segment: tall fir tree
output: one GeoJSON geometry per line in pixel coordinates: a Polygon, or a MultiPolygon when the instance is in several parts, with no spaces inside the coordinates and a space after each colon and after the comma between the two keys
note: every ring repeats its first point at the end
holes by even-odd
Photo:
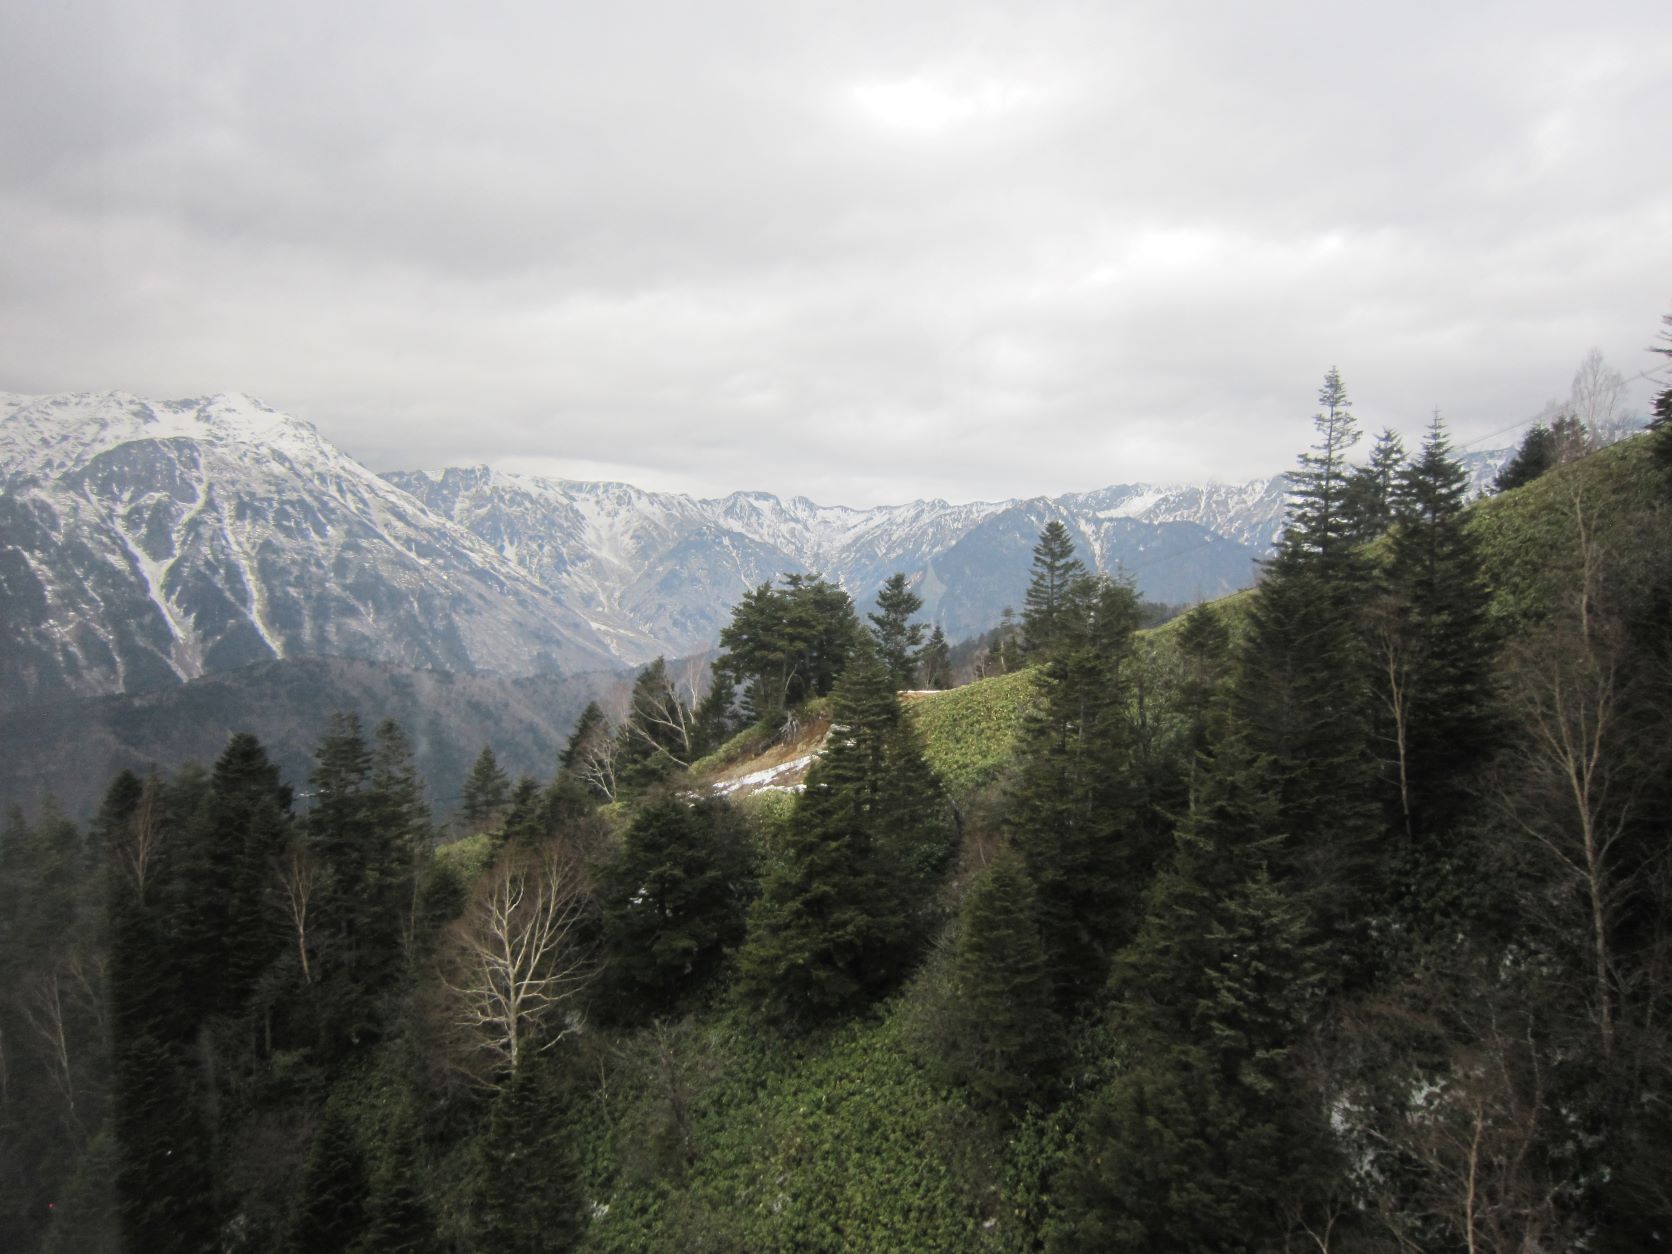
{"type": "Polygon", "coordinates": [[[558,764],[560,769],[573,770],[577,768],[590,738],[606,728],[607,721],[598,701],[589,701],[578,718],[574,729],[559,756],[558,764]]]}
{"type": "Polygon", "coordinates": [[[1200,777],[1226,733],[1230,719],[1229,689],[1233,663],[1230,631],[1222,615],[1205,602],[1190,609],[1180,621],[1176,636],[1181,667],[1177,697],[1182,723],[1185,808],[1192,811],[1196,804],[1200,777]]]}
{"type": "Polygon", "coordinates": [[[691,763],[698,747],[695,713],[684,700],[669,671],[665,658],[658,657],[638,674],[630,695],[628,711],[618,733],[620,746],[616,769],[624,782],[642,789],[691,763]]]}
{"type": "Polygon", "coordinates": [[[767,582],[745,594],[718,638],[722,651],[713,664],[713,683],[723,687],[726,699],[741,688],[741,709],[750,721],[773,720],[812,697],[828,695],[864,634],[847,593],[815,574],[786,573],[782,589],[767,582]]]}
{"type": "Polygon", "coordinates": [[[1045,1095],[1065,1053],[1065,1041],[1053,1002],[1046,953],[1038,930],[1038,902],[1020,856],[1002,848],[968,891],[959,917],[948,999],[940,1013],[936,1037],[941,1046],[938,1062],[951,1079],[966,1086],[980,1104],[1013,1111],[1045,1095]]]}
{"type": "Polygon", "coordinates": [[[1367,463],[1351,471],[1348,477],[1344,504],[1348,517],[1348,527],[1353,538],[1361,543],[1374,539],[1384,533],[1393,522],[1395,497],[1405,460],[1405,451],[1401,438],[1392,429],[1385,429],[1375,438],[1367,463]]]}
{"type": "MultiPolygon", "coordinates": [[[[124,1248],[196,1253],[218,1242],[221,1217],[213,1168],[213,1131],[196,1055],[205,997],[187,983],[196,966],[195,956],[184,954],[176,917],[182,895],[181,877],[194,860],[184,850],[183,828],[208,806],[209,781],[200,769],[182,771],[165,787],[150,781],[116,831],[107,878],[110,1025],[113,1075],[112,1126],[117,1146],[116,1203],[124,1248]]],[[[121,797],[107,798],[110,809],[126,808],[121,797]]]]}
{"type": "Polygon", "coordinates": [[[499,766],[491,746],[485,746],[478,756],[464,782],[461,794],[460,813],[467,827],[473,831],[482,829],[499,816],[509,799],[511,784],[508,774],[499,766]]]}
{"type": "Polygon", "coordinates": [[[1300,456],[1297,470],[1290,473],[1290,499],[1283,545],[1331,565],[1346,558],[1356,543],[1348,496],[1353,475],[1346,456],[1360,437],[1348,394],[1338,370],[1333,366],[1326,374],[1318,396],[1320,409],[1312,418],[1317,437],[1310,450],[1300,456]]]}
{"type": "Polygon", "coordinates": [[[1507,491],[1524,485],[1541,476],[1557,463],[1556,440],[1551,428],[1542,421],[1529,429],[1514,455],[1499,471],[1494,480],[1493,487],[1496,492],[1507,491]]]}
{"type": "Polygon", "coordinates": [[[291,792],[257,738],[247,732],[233,735],[211,772],[207,804],[182,827],[175,868],[177,895],[173,927],[181,942],[185,987],[198,1002],[200,1015],[234,1015],[249,998],[258,978],[280,951],[282,934],[271,909],[269,887],[274,868],[289,839],[291,792]]]}
{"type": "MultiPolygon", "coordinates": [[[[1656,394],[1652,403],[1650,427],[1654,458],[1661,472],[1665,495],[1672,498],[1672,383],[1656,394]]],[[[1651,347],[1651,351],[1672,359],[1672,314],[1663,315],[1661,338],[1666,344],[1651,347]]]]}
{"type": "Polygon", "coordinates": [[[1467,473],[1453,454],[1442,422],[1436,413],[1416,460],[1400,477],[1395,503],[1398,516],[1385,568],[1382,610],[1371,619],[1373,663],[1391,774],[1397,787],[1400,826],[1429,840],[1442,837],[1459,817],[1472,791],[1474,773],[1493,751],[1493,663],[1497,642],[1488,617],[1488,595],[1481,556],[1464,514],[1467,473]]]}
{"type": "Polygon", "coordinates": [[[1087,577],[1087,568],[1076,554],[1073,541],[1065,525],[1060,520],[1052,520],[1045,526],[1033,550],[1030,578],[1021,619],[1021,634],[1029,657],[1046,657],[1067,641],[1075,630],[1074,620],[1081,615],[1079,604],[1087,577]]]}
{"type": "Polygon", "coordinates": [[[1318,438],[1293,475],[1287,526],[1275,557],[1265,567],[1250,608],[1234,707],[1255,751],[1268,759],[1293,841],[1291,849],[1311,888],[1327,901],[1322,907],[1344,933],[1358,928],[1381,890],[1376,878],[1380,817],[1377,810],[1370,719],[1370,665],[1359,619],[1371,587],[1369,562],[1353,537],[1346,506],[1346,451],[1357,438],[1341,376],[1333,369],[1327,373],[1314,423],[1318,438]]]}
{"type": "Polygon", "coordinates": [[[877,651],[896,690],[910,689],[914,684],[917,668],[917,651],[923,640],[925,625],[912,622],[912,616],[922,609],[922,599],[909,587],[904,572],[895,572],[884,584],[877,595],[878,612],[868,615],[877,651]]]}
{"type": "Polygon", "coordinates": [[[923,688],[933,690],[943,690],[953,687],[952,665],[948,643],[940,624],[936,623],[918,657],[916,682],[923,688]]]}
{"type": "Polygon", "coordinates": [[[748,935],[739,957],[741,994],[775,1024],[803,1028],[856,1009],[897,982],[913,958],[925,930],[923,883],[916,869],[936,860],[929,851],[950,848],[953,833],[937,794],[923,796],[923,780],[931,778],[876,650],[862,645],[833,695],[832,729],[825,754],[809,772],[783,844],[769,868],[749,918],[748,935]]]}
{"type": "Polygon", "coordinates": [[[554,1254],[574,1248],[582,1229],[582,1191],[579,1170],[563,1116],[566,1096],[560,1083],[560,1059],[547,1052],[527,1058],[493,1100],[486,1124],[471,1147],[468,1249],[483,1254],[554,1254]]]}
{"type": "Polygon", "coordinates": [[[1278,802],[1264,781],[1264,764],[1233,739],[1213,761],[1199,804],[1180,826],[1173,864],[1151,887],[1143,927],[1111,972],[1110,1037],[1121,1042],[1116,1072],[1092,1095],[1076,1154],[1056,1184],[1059,1212],[1050,1228],[1048,1248],[1237,1251],[1280,1247],[1295,1218],[1321,1195],[1328,1170],[1329,1138],[1322,1119],[1309,1108],[1294,1075],[1294,1051],[1321,1004],[1324,971],[1303,902],[1272,876],[1283,863],[1278,802]]]}
{"type": "Polygon", "coordinates": [[[365,1156],[348,1115],[334,1102],[327,1102],[315,1131],[301,1179],[287,1245],[288,1254],[318,1254],[324,1250],[350,1251],[366,1235],[369,1224],[370,1181],[365,1156]]]}
{"type": "Polygon", "coordinates": [[[313,807],[306,820],[306,844],[323,878],[313,931],[320,943],[320,978],[315,985],[323,1044],[331,1057],[381,1035],[403,955],[403,893],[411,862],[400,833],[382,824],[388,801],[373,786],[373,753],[366,744],[358,717],[351,713],[333,714],[316,753],[312,777],[313,807]]]}
{"type": "Polygon", "coordinates": [[[1127,938],[1135,921],[1137,890],[1156,851],[1135,764],[1131,703],[1136,662],[1133,639],[1139,615],[1136,596],[1128,585],[1084,582],[1054,628],[1055,644],[1038,669],[1039,696],[1023,727],[1017,772],[1005,806],[1005,824],[1038,894],[1040,926],[1058,1006],[1071,1011],[1102,984],[1110,952],[1127,938]]]}

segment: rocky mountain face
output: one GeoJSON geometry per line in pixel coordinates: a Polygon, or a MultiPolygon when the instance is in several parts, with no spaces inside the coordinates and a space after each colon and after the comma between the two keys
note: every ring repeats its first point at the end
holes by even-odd
{"type": "Polygon", "coordinates": [[[312,427],[238,395],[160,403],[115,394],[0,398],[0,699],[6,707],[166,685],[283,656],[339,656],[444,670],[517,674],[595,668],[617,662],[617,643],[472,534],[442,518],[331,447],[312,427]]]}
{"type": "Polygon", "coordinates": [[[1108,574],[1130,574],[1150,599],[1183,602],[1244,587],[1282,519],[1282,480],[1169,489],[1129,485],[1065,497],[957,504],[936,500],[867,509],[821,506],[805,499],[744,492],[706,500],[613,484],[557,481],[472,467],[433,472],[396,472],[385,476],[436,512],[462,525],[587,616],[635,623],[672,655],[707,649],[743,592],[786,571],[818,572],[840,583],[864,607],[892,572],[905,571],[924,600],[924,613],[955,639],[989,629],[1006,606],[1020,606],[1032,548],[1046,521],[1064,521],[1087,563],[1108,574]]]}
{"type": "MultiPolygon", "coordinates": [[[[1118,486],[1055,498],[952,504],[937,499],[861,510],[741,491],[717,500],[648,492],[621,484],[555,481],[475,467],[377,476],[333,447],[311,426],[237,394],[162,403],[111,393],[34,397],[0,395],[0,709],[169,686],[274,659],[334,657],[446,672],[510,676],[594,670],[709,649],[743,592],[788,571],[817,571],[841,583],[864,609],[890,573],[906,571],[932,617],[953,640],[983,632],[1023,599],[1031,550],[1046,521],[1062,520],[1089,564],[1110,575],[1129,575],[1150,600],[1185,602],[1246,587],[1280,527],[1285,499],[1282,476],[1240,485],[1118,486]]],[[[1476,478],[1488,478],[1502,454],[1484,454],[1476,478]]]]}

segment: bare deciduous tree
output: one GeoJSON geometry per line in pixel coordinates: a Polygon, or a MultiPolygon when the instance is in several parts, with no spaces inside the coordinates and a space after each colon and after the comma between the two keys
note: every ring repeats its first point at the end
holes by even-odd
{"type": "Polygon", "coordinates": [[[682,699],[679,680],[663,666],[659,671],[649,673],[634,689],[630,716],[624,725],[629,734],[655,753],[664,754],[679,766],[688,766],[692,758],[691,750],[696,729],[693,708],[682,699]]]}
{"type": "Polygon", "coordinates": [[[161,785],[154,774],[144,780],[139,800],[134,813],[117,835],[113,854],[134,892],[139,906],[145,907],[147,890],[153,876],[162,835],[162,819],[160,797],[161,785]]]}
{"type": "Polygon", "coordinates": [[[1604,447],[1618,441],[1632,430],[1632,425],[1620,411],[1626,382],[1621,373],[1606,364],[1600,349],[1593,347],[1583,360],[1573,379],[1568,411],[1580,424],[1588,450],[1604,447]]]}
{"type": "Polygon", "coordinates": [[[1604,606],[1602,552],[1597,540],[1594,514],[1576,489],[1573,503],[1581,568],[1578,595],[1565,614],[1540,638],[1514,655],[1515,696],[1527,735],[1522,743],[1515,781],[1503,792],[1504,808],[1522,831],[1538,842],[1583,895],[1589,935],[1592,999],[1603,1057],[1612,1056],[1615,1038],[1617,976],[1611,942],[1616,914],[1633,890],[1619,864],[1619,847],[1628,832],[1643,775],[1640,763],[1622,751],[1628,731],[1627,692],[1621,682],[1619,625],[1604,606]]]}
{"type": "Polygon", "coordinates": [[[50,968],[35,975],[28,983],[23,1004],[24,1017],[44,1048],[44,1060],[55,1088],[64,1102],[68,1124],[78,1136],[84,1132],[77,1104],[75,1076],[70,1047],[70,1030],[67,1022],[65,974],[60,964],[54,963],[50,968]]]}
{"type": "Polygon", "coordinates": [[[450,936],[449,963],[443,978],[452,1003],[451,1019],[463,1040],[463,1069],[481,1083],[497,1088],[531,1054],[547,1049],[573,1029],[573,1023],[555,1026],[597,970],[582,930],[590,902],[579,859],[559,841],[537,849],[510,855],[488,875],[450,936]]]}
{"type": "Polygon", "coordinates": [[[617,763],[621,748],[620,739],[606,722],[595,726],[576,748],[572,769],[582,782],[607,801],[615,802],[617,794],[617,763]]]}
{"type": "Polygon", "coordinates": [[[1412,677],[1418,662],[1418,649],[1407,624],[1406,607],[1392,597],[1386,597],[1374,606],[1369,616],[1369,634],[1372,656],[1378,671],[1377,695],[1389,720],[1389,735],[1393,743],[1402,813],[1406,836],[1412,835],[1409,769],[1409,720],[1412,677]]]}
{"type": "Polygon", "coordinates": [[[310,908],[318,888],[319,874],[317,862],[307,847],[299,842],[292,845],[276,868],[277,879],[283,904],[295,937],[300,964],[305,983],[312,984],[309,946],[310,908]]]}

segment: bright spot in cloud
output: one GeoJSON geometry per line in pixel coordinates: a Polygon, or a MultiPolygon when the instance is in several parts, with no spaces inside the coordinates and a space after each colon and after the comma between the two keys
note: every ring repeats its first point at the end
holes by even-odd
{"type": "Polygon", "coordinates": [[[854,85],[850,94],[865,118],[883,129],[920,134],[935,134],[968,122],[1000,116],[1016,109],[1033,93],[1020,84],[989,80],[963,90],[922,75],[900,80],[867,82],[854,85]]]}

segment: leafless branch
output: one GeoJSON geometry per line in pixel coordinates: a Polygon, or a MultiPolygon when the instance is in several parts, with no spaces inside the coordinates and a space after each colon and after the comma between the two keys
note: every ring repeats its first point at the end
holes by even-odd
{"type": "Polygon", "coordinates": [[[553,1024],[596,974],[596,963],[581,935],[589,900],[578,859],[559,843],[511,857],[491,873],[451,935],[451,970],[443,977],[453,1000],[453,1022],[467,1043],[468,1069],[482,1082],[495,1086],[515,1071],[524,1058],[550,1047],[574,1028],[553,1029],[553,1024]]]}

